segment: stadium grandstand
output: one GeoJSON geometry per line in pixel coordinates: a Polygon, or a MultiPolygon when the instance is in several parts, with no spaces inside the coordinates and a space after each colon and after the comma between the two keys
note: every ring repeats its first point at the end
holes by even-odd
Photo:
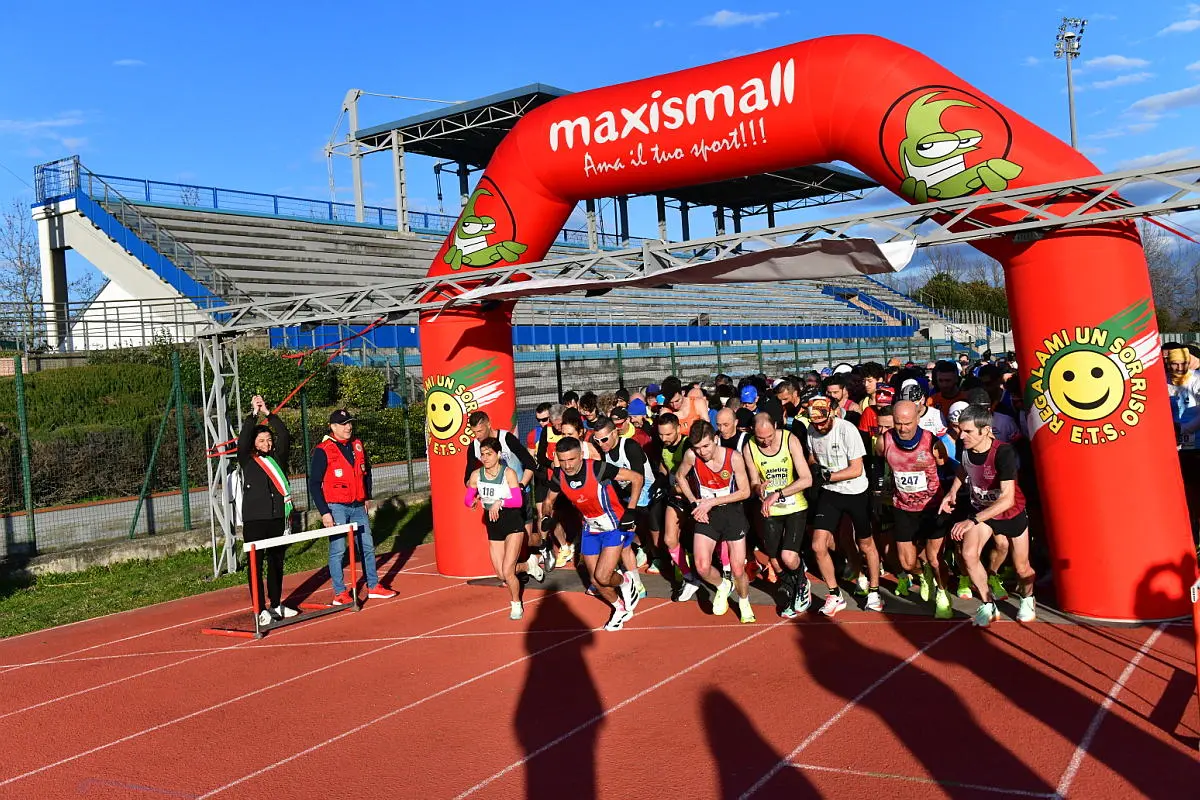
{"type": "MultiPolygon", "coordinates": [[[[37,219],[42,261],[46,349],[67,351],[147,344],[155,336],[187,341],[207,324],[211,310],[230,304],[278,300],[423,276],[457,216],[408,209],[407,171],[413,156],[431,159],[439,181],[443,171],[457,174],[462,202],[468,195],[470,174],[486,165],[499,142],[524,113],[567,92],[536,84],[359,130],[357,89],[348,93],[343,108],[351,126],[345,140],[328,149],[351,160],[354,202],[343,203],[93,173],[75,157],[41,165],[36,169],[37,219]],[[396,189],[395,207],[369,206],[363,202],[362,159],[373,154],[390,154],[396,189]],[[70,302],[66,294],[65,251],[72,248],[108,278],[100,293],[86,302],[70,302]]],[[[943,315],[866,276],[838,280],[655,289],[617,289],[601,297],[571,295],[522,301],[515,311],[514,343],[519,346],[591,343],[702,341],[707,326],[738,326],[748,342],[766,339],[762,325],[786,323],[794,339],[844,339],[948,335],[943,315]]],[[[668,212],[676,212],[683,240],[690,240],[693,213],[709,209],[717,235],[755,220],[773,228],[779,215],[810,207],[861,199],[879,187],[866,176],[838,165],[813,165],[654,194],[659,239],[667,240],[668,212]]],[[[643,240],[630,234],[629,197],[611,198],[615,232],[604,231],[595,200],[584,204],[585,228],[564,228],[551,250],[550,258],[638,245],[643,240]]],[[[371,352],[417,346],[415,319],[379,328],[363,338],[371,352]]],[[[338,337],[342,330],[332,323],[323,329],[269,331],[273,345],[292,345],[338,337]]]]}

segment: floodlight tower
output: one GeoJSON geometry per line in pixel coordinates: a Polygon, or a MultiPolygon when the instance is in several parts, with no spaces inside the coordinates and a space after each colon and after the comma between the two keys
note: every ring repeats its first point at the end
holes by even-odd
{"type": "Polygon", "coordinates": [[[1081,42],[1087,23],[1085,19],[1063,17],[1056,36],[1055,57],[1064,59],[1066,63],[1067,89],[1070,124],[1070,141],[1072,148],[1078,149],[1074,100],[1073,91],[1072,60],[1079,56],[1081,42]]]}

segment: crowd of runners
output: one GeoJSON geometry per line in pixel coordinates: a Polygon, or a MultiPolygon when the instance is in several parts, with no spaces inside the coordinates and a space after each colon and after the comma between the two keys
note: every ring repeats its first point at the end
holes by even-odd
{"type": "MultiPolygon", "coordinates": [[[[496,428],[483,410],[467,419],[475,438],[466,466],[466,505],[482,509],[495,574],[509,587],[512,619],[522,618],[521,578],[541,581],[549,570],[583,566],[587,590],[613,607],[606,630],[620,630],[646,593],[642,574],[660,574],[672,583],[674,601],[688,603],[707,584],[713,613],[725,615],[734,599],[742,623],[756,622],[748,587],[753,580],[774,596],[779,615],[794,618],[814,604],[810,572],[826,587],[819,613],[831,617],[856,602],[869,611],[884,611],[890,595],[922,604],[939,620],[953,617],[951,596],[979,599],[974,624],[985,627],[999,616],[997,602],[1013,597],[1019,622],[1037,619],[1034,562],[1049,580],[1044,541],[1031,546],[1028,505],[1038,500],[1014,356],[993,359],[986,352],[981,360],[845,364],[796,376],[717,376],[709,383],[683,383],[674,375],[640,390],[565,392],[559,402],[536,407],[536,426],[523,437],[496,428]]],[[[1163,349],[1184,474],[1195,471],[1195,434],[1200,425],[1200,350],[1169,344],[1163,349]]]]}
{"type": "Polygon", "coordinates": [[[950,592],[981,597],[976,623],[986,625],[998,615],[994,601],[1008,598],[1000,570],[1009,559],[1018,582],[1019,620],[1036,617],[1024,492],[1018,482],[1020,418],[1012,359],[966,363],[844,365],[800,376],[732,378],[719,374],[709,387],[669,377],[640,391],[565,393],[559,403],[536,408],[537,427],[524,438],[495,429],[484,411],[467,420],[476,438],[466,469],[467,503],[483,507],[494,568],[511,593],[513,618],[521,617],[520,572],[540,581],[546,571],[583,562],[590,591],[614,607],[608,629],[620,629],[646,592],[641,573],[664,574],[674,585],[674,600],[689,602],[704,583],[710,587],[713,613],[725,614],[734,594],[742,621],[755,622],[748,583],[757,577],[773,588],[781,615],[795,617],[812,605],[808,564],[827,586],[821,613],[831,616],[848,607],[847,593],[862,595],[865,609],[883,611],[882,575],[892,573],[894,595],[932,601],[935,616],[951,617],[950,592]]]}

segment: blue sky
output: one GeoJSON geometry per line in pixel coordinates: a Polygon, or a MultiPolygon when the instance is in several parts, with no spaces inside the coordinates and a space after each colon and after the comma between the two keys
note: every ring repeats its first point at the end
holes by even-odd
{"type": "MultiPolygon", "coordinates": [[[[578,90],[644,77],[819,36],[855,32],[881,34],[919,50],[1058,136],[1068,139],[1064,66],[1052,56],[1056,29],[1063,15],[1089,19],[1076,74],[1078,124],[1082,149],[1104,170],[1200,157],[1200,2],[1088,2],[1064,6],[1028,0],[937,6],[861,0],[855,3],[727,4],[608,2],[602,14],[595,3],[398,3],[343,6],[312,2],[175,4],[60,0],[51,13],[35,4],[15,4],[5,11],[6,41],[0,59],[0,201],[30,197],[34,164],[77,153],[94,172],[328,199],[329,191],[324,150],[347,88],[459,101],[535,82],[578,90]]],[[[362,105],[362,124],[367,127],[428,109],[428,104],[369,98],[362,105]]],[[[410,191],[414,207],[437,210],[430,160],[410,159],[410,191]]],[[[393,205],[386,157],[368,160],[368,202],[393,205]]],[[[337,163],[338,199],[349,199],[349,170],[337,163]]],[[[453,187],[445,209],[456,211],[453,187]]],[[[636,220],[634,233],[652,232],[636,220]]]]}

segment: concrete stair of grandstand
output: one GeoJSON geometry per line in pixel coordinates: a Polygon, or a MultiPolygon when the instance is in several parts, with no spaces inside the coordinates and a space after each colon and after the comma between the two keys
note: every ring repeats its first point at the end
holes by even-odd
{"type": "Polygon", "coordinates": [[[917,302],[908,296],[882,283],[865,278],[849,277],[847,278],[828,279],[822,282],[827,285],[858,290],[872,296],[889,305],[920,320],[923,327],[934,321],[941,321],[941,316],[937,312],[917,302]]]}

